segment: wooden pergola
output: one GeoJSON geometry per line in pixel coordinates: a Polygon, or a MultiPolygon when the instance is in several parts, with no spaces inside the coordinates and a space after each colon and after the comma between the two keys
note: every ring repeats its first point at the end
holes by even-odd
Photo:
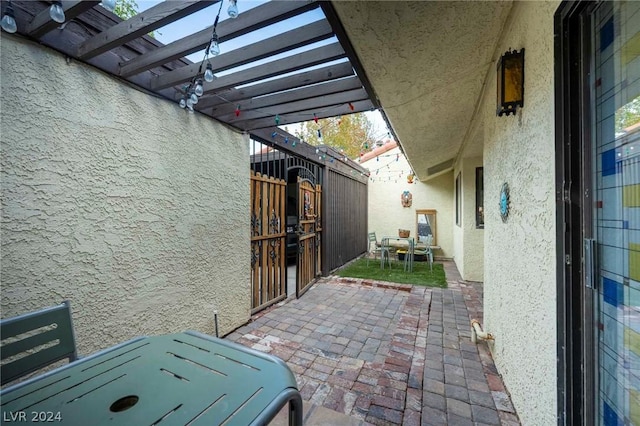
{"type": "MultiPolygon", "coordinates": [[[[298,122],[378,109],[379,104],[331,3],[327,1],[272,1],[240,13],[237,19],[221,20],[216,29],[220,44],[320,7],[325,19],[292,28],[288,31],[211,58],[214,74],[241,66],[239,71],[226,74],[204,84],[204,94],[193,109],[242,131],[252,132],[298,122]],[[328,44],[301,51],[281,59],[267,60],[272,56],[310,45],[321,40],[329,40],[328,44]]],[[[193,63],[185,56],[206,49],[212,36],[212,28],[207,28],[165,45],[147,35],[151,32],[210,6],[212,26],[220,0],[164,1],[125,21],[101,6],[99,0],[61,1],[67,19],[62,25],[53,21],[49,15],[50,1],[16,0],[12,2],[18,29],[18,33],[64,53],[68,57],[85,62],[154,94],[176,102],[183,96],[184,86],[202,71],[199,63],[193,63]]],[[[9,2],[2,0],[2,12],[9,2]]]]}

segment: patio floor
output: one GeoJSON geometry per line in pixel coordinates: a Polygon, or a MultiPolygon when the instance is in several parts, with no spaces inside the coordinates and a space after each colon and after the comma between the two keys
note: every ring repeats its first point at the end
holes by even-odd
{"type": "Polygon", "coordinates": [[[310,425],[520,425],[519,421],[485,342],[474,344],[470,342],[470,318],[482,319],[482,284],[461,281],[453,262],[444,262],[449,289],[439,289],[335,277],[322,278],[300,299],[289,299],[255,316],[252,321],[225,337],[241,344],[282,358],[295,373],[305,406],[305,424],[310,425]]]}

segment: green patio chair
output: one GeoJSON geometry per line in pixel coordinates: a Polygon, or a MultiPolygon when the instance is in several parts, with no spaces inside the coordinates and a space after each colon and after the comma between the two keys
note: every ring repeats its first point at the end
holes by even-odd
{"type": "Polygon", "coordinates": [[[425,237],[420,236],[418,240],[426,245],[425,249],[420,249],[414,248],[414,255],[422,255],[426,257],[429,261],[430,271],[432,271],[433,265],[433,252],[431,247],[433,242],[433,235],[430,234],[425,237]]]}
{"type": "Polygon", "coordinates": [[[14,317],[0,320],[0,334],[2,342],[1,356],[2,362],[0,373],[2,385],[8,383],[60,360],[68,358],[70,362],[78,359],[69,301],[64,301],[62,304],[14,317]]]}
{"type": "Polygon", "coordinates": [[[376,260],[379,253],[381,253],[381,245],[377,240],[376,233],[374,232],[370,232],[372,233],[368,233],[368,240],[369,242],[367,260],[367,267],[369,264],[369,260],[372,253],[374,256],[374,260],[376,260]]]}

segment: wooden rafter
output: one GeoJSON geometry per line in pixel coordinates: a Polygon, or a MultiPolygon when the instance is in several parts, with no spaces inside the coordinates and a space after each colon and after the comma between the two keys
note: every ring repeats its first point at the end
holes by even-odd
{"type": "MultiPolygon", "coordinates": [[[[244,65],[277,54],[316,42],[332,36],[332,27],[325,21],[318,21],[281,34],[231,51],[210,59],[214,72],[220,72],[234,67],[244,65]]],[[[156,77],[152,83],[152,89],[156,90],[173,86],[187,81],[204,71],[199,63],[183,67],[156,77]]]]}
{"type": "Polygon", "coordinates": [[[297,101],[346,91],[361,88],[362,84],[356,76],[350,77],[312,85],[271,95],[259,97],[255,99],[249,99],[243,102],[235,102],[218,105],[212,108],[211,115],[214,117],[220,117],[228,114],[235,113],[237,106],[240,106],[243,116],[246,111],[251,111],[260,108],[270,107],[297,101]]]}
{"type": "MultiPolygon", "coordinates": [[[[254,8],[242,13],[242,19],[232,19],[223,21],[218,25],[217,34],[221,42],[249,33],[279,21],[305,12],[317,7],[318,3],[312,2],[284,1],[274,1],[254,8]]],[[[207,28],[148,53],[144,54],[121,65],[120,76],[125,77],[131,76],[178,58],[188,55],[202,49],[208,45],[212,35],[212,28],[207,28]]]]}
{"type": "MultiPolygon", "coordinates": [[[[237,116],[233,113],[227,114],[217,118],[232,125],[246,121],[283,114],[294,113],[303,110],[316,110],[321,111],[326,108],[341,104],[354,103],[368,98],[366,91],[362,88],[330,94],[323,96],[299,100],[291,102],[274,105],[260,109],[256,109],[244,112],[237,116]]],[[[314,115],[313,111],[307,119],[313,119],[314,115]]]]}
{"type": "Polygon", "coordinates": [[[237,86],[254,82],[282,74],[295,71],[344,57],[345,53],[339,43],[332,44],[312,49],[302,53],[260,65],[220,77],[210,83],[205,82],[204,87],[204,93],[211,93],[237,86]]]}
{"type": "MultiPolygon", "coordinates": [[[[310,110],[298,111],[294,113],[281,115],[279,116],[280,120],[279,125],[284,125],[312,120],[315,113],[317,118],[325,118],[372,110],[374,109],[373,103],[368,99],[362,101],[352,102],[353,110],[345,102],[326,109],[323,111],[310,110]]],[[[271,116],[238,123],[234,126],[246,131],[265,128],[274,126],[274,117],[271,116]]]]}
{"type": "MultiPolygon", "coordinates": [[[[34,38],[38,38],[62,25],[51,19],[48,8],[45,8],[34,17],[27,27],[26,32],[28,35],[34,38]]],[[[96,5],[100,3],[100,1],[87,0],[88,1],[74,1],[62,1],[62,6],[65,14],[66,23],[82,13],[92,8],[96,5]]]]}
{"type": "Polygon", "coordinates": [[[233,88],[226,91],[220,91],[214,95],[202,97],[198,105],[202,109],[212,106],[233,102],[237,103],[250,100],[255,97],[289,90],[313,84],[354,75],[351,64],[346,62],[336,64],[327,66],[268,81],[237,89],[233,88]]]}
{"type": "Polygon", "coordinates": [[[167,24],[175,21],[212,5],[221,0],[185,0],[180,2],[170,1],[162,2],[98,34],[82,43],[78,48],[77,55],[80,59],[89,59],[127,42],[157,29],[167,24]]]}

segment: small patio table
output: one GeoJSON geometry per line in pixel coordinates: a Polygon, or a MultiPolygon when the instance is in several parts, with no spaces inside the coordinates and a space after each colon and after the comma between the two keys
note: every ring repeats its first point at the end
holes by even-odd
{"type": "MultiPolygon", "coordinates": [[[[407,253],[405,259],[405,271],[412,272],[413,268],[413,251],[415,246],[414,237],[390,237],[386,236],[382,238],[383,244],[385,244],[390,247],[396,248],[407,249],[407,253]]],[[[384,268],[384,264],[385,263],[381,262],[381,267],[384,268]]]]}
{"type": "Polygon", "coordinates": [[[240,345],[193,331],[175,334],[138,338],[100,352],[24,382],[2,390],[2,419],[9,421],[48,421],[70,425],[259,425],[266,424],[289,402],[289,425],[302,425],[302,402],[293,373],[281,359],[240,345]]]}

